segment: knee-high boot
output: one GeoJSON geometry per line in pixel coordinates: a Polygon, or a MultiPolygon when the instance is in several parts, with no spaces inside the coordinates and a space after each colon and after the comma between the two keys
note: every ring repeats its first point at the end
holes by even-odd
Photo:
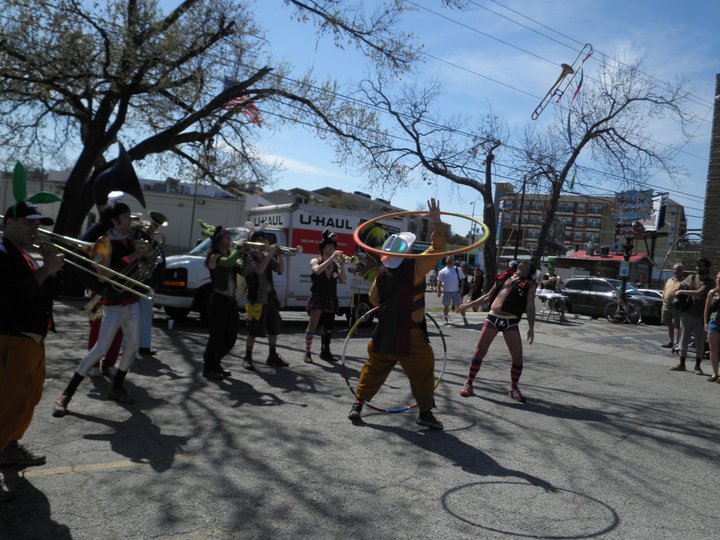
{"type": "Polygon", "coordinates": [[[332,334],[330,331],[324,330],[321,335],[321,349],[320,358],[327,361],[335,361],[337,360],[332,354],[330,350],[330,343],[332,338],[332,334]]]}

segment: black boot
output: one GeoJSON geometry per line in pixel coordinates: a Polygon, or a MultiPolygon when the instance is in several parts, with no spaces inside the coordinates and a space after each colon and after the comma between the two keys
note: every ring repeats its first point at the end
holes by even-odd
{"type": "Polygon", "coordinates": [[[265,364],[275,367],[287,367],[290,365],[282,359],[277,353],[274,347],[270,347],[270,351],[267,359],[265,364]]]}
{"type": "Polygon", "coordinates": [[[331,362],[337,361],[330,351],[330,344],[332,335],[329,333],[323,333],[322,335],[321,352],[319,356],[323,360],[331,362]]]}
{"type": "Polygon", "coordinates": [[[251,371],[255,371],[255,367],[253,361],[252,354],[252,350],[250,349],[246,349],[245,357],[244,358],[243,363],[243,367],[247,370],[251,371]]]}

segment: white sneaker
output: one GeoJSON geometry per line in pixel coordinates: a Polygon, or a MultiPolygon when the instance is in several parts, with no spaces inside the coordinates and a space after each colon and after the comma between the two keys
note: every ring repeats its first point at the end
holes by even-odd
{"type": "Polygon", "coordinates": [[[95,366],[92,366],[88,372],[88,376],[93,378],[102,377],[102,373],[99,367],[95,366]]]}
{"type": "Polygon", "coordinates": [[[114,377],[118,371],[116,366],[110,366],[108,367],[104,367],[102,370],[102,374],[105,376],[110,377],[114,377]]]}

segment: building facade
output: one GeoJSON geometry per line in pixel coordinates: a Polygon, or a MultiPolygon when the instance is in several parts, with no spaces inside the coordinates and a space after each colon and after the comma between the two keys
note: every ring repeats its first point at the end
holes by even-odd
{"type": "MultiPolygon", "coordinates": [[[[579,195],[567,195],[560,198],[545,255],[564,255],[576,251],[605,254],[624,253],[625,234],[617,234],[616,223],[613,217],[616,201],[615,196],[579,195]]],[[[516,244],[520,251],[534,252],[550,199],[549,195],[524,194],[514,191],[512,185],[498,186],[497,204],[499,248],[501,253],[514,252],[516,244]]],[[[634,254],[645,253],[651,257],[658,273],[670,250],[683,246],[679,241],[687,233],[687,222],[683,206],[667,197],[663,225],[655,232],[638,232],[633,235],[634,254]]]]}

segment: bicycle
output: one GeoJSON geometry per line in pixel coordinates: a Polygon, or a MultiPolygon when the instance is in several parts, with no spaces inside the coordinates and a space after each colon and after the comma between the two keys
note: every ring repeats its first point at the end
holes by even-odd
{"type": "Polygon", "coordinates": [[[632,324],[638,324],[641,320],[641,314],[640,307],[635,303],[631,301],[626,301],[619,297],[617,300],[609,302],[604,309],[604,314],[607,320],[612,323],[617,324],[627,323],[632,324]]]}

